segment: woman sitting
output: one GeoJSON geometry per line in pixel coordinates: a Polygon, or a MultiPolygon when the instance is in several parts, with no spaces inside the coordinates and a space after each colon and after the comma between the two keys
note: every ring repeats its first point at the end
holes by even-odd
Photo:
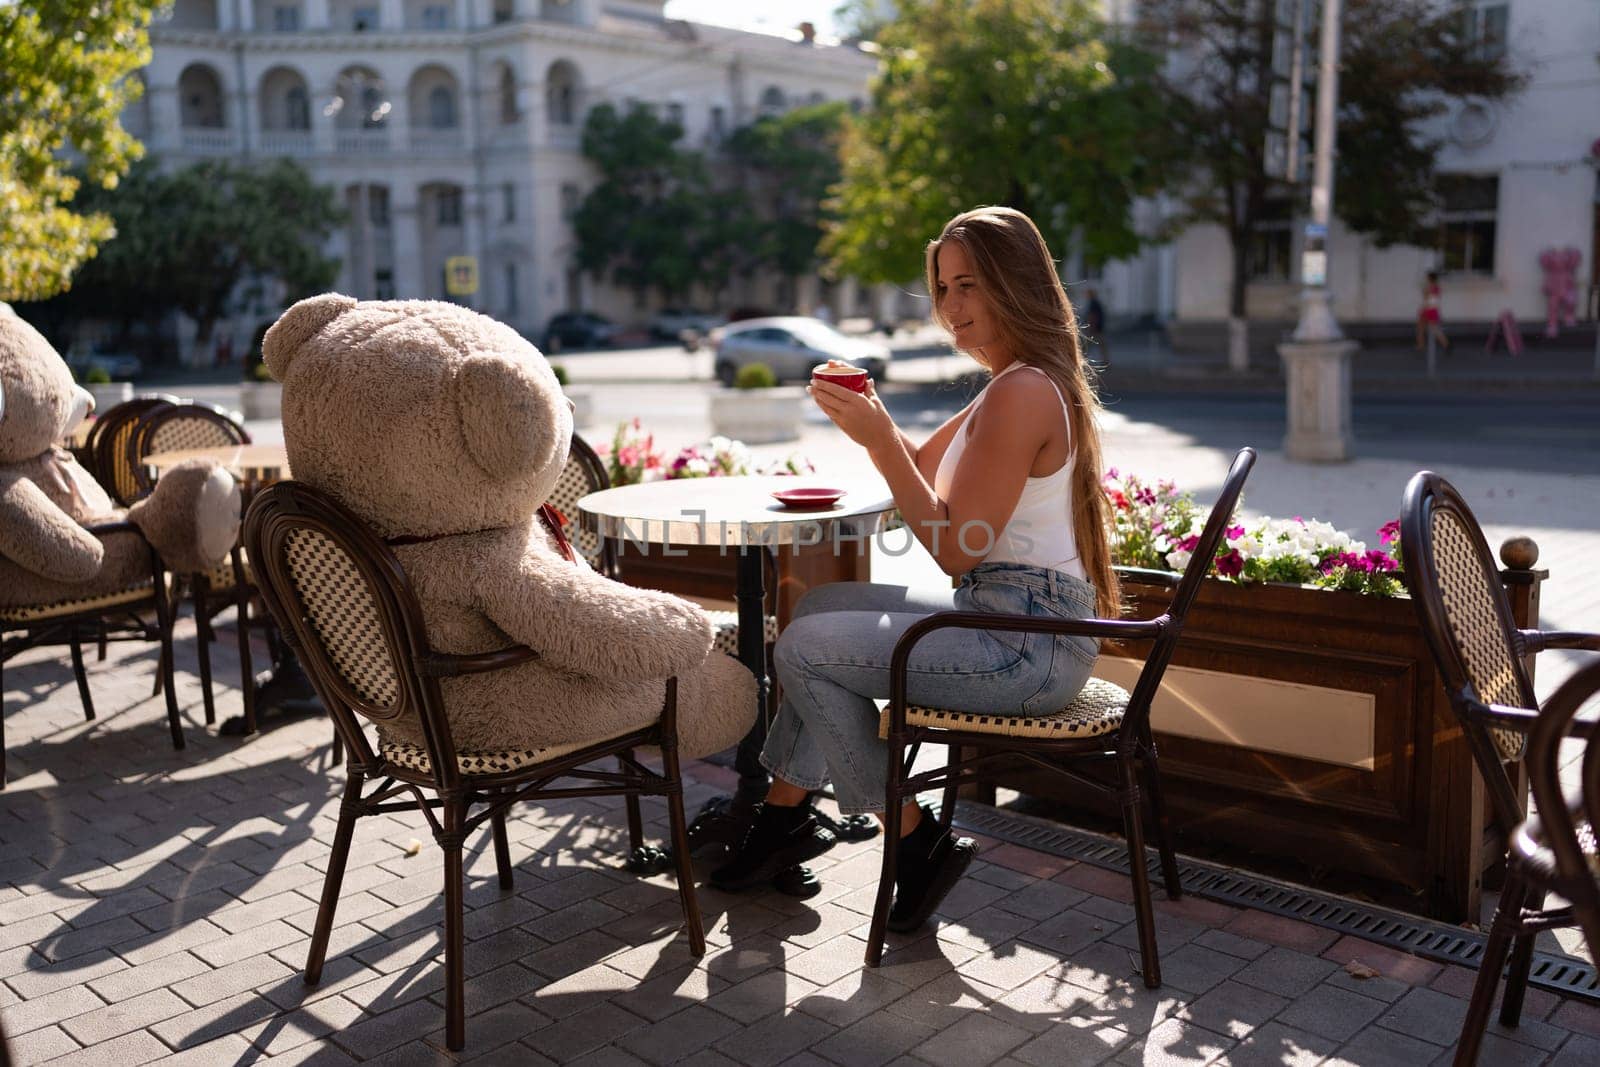
{"type": "MultiPolygon", "coordinates": [[[[1099,403],[1080,354],[1077,324],[1042,236],[1025,214],[991,206],[957,216],[927,248],[926,267],[934,319],[992,378],[972,402],[918,447],[898,429],[870,383],[864,395],[830,382],[814,381],[811,395],[838,427],[863,448],[886,482],[907,525],[945,572],[961,579],[954,592],[862,583],[835,583],[808,592],[775,647],[775,670],[784,694],[761,758],[775,778],[740,850],[710,877],[723,890],[749,889],[828,850],[836,842],[805,805],[809,793],[832,781],[843,813],[884,812],[888,750],[878,735],[878,700],[889,697],[891,652],[906,629],[930,613],[953,609],[1070,618],[1117,615],[1120,596],[1107,541],[1109,506],[1101,490],[1101,450],[1096,419],[1099,403]]],[[[907,668],[909,701],[958,711],[1036,713],[1059,710],[1089,679],[1099,650],[1094,639],[952,629],[933,632],[916,646],[907,668]]],[[[900,850],[890,930],[907,931],[923,925],[969,864],[976,845],[942,829],[933,814],[910,802],[904,810],[900,850]]]]}

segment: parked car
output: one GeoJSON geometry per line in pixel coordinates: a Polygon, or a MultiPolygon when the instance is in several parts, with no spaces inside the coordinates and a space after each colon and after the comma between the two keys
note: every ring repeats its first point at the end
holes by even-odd
{"type": "Polygon", "coordinates": [[[101,369],[114,381],[128,381],[142,374],[142,361],[132,353],[112,351],[105,346],[80,343],[72,346],[64,356],[64,360],[78,380],[82,381],[91,370],[101,369]]]}
{"type": "Polygon", "coordinates": [[[546,354],[554,353],[570,347],[604,347],[613,344],[621,329],[618,325],[600,315],[588,312],[563,312],[552,317],[545,330],[541,347],[546,354]]]}
{"type": "Polygon", "coordinates": [[[740,367],[753,363],[765,363],[782,380],[793,379],[808,380],[814,366],[835,359],[863,368],[878,382],[886,381],[891,352],[883,342],[846,336],[830,325],[809,317],[785,316],[744,320],[724,327],[716,343],[714,365],[716,377],[725,385],[731,385],[740,367]]]}
{"type": "Polygon", "coordinates": [[[663,307],[656,312],[650,323],[650,330],[653,335],[664,340],[680,340],[685,330],[704,335],[727,320],[711,313],[683,307],[663,307]]]}

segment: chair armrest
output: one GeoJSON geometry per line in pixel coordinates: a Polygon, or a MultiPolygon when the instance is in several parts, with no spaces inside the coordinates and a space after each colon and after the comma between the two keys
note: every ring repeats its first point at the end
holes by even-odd
{"type": "Polygon", "coordinates": [[[538,658],[539,654],[533,649],[520,645],[484,653],[462,654],[429,653],[420,658],[419,669],[424,676],[440,678],[482,673],[509,668],[538,658]]]}
{"type": "Polygon", "coordinates": [[[1600,651],[1600,634],[1558,631],[1518,630],[1518,635],[1526,652],[1537,653],[1549,649],[1574,649],[1590,651],[1600,651]]]}
{"type": "Polygon", "coordinates": [[[1155,640],[1170,628],[1170,618],[1166,614],[1150,620],[1114,620],[1097,618],[1063,619],[1001,613],[948,611],[936,613],[911,625],[896,643],[890,662],[890,698],[891,732],[898,732],[904,725],[906,674],[911,652],[917,643],[933,632],[951,628],[1109,638],[1120,640],[1155,640]]]}
{"type": "MultiPolygon", "coordinates": [[[[1469,698],[1464,702],[1468,716],[1488,727],[1512,730],[1526,735],[1542,717],[1539,710],[1500,705],[1487,705],[1469,698]]],[[[1576,738],[1589,738],[1600,734],[1600,723],[1581,719],[1573,719],[1566,732],[1566,736],[1576,738]]]]}

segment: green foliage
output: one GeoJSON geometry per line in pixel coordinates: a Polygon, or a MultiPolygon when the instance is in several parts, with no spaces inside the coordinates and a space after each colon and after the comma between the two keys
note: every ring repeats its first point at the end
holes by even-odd
{"type": "MultiPolygon", "coordinates": [[[[1426,135],[1422,124],[1448,110],[1452,99],[1467,94],[1496,100],[1516,92],[1523,82],[1503,58],[1485,58],[1464,35],[1460,8],[1430,0],[1346,0],[1341,49],[1334,210],[1348,226],[1382,246],[1399,242],[1427,242],[1427,221],[1436,207],[1433,174],[1440,143],[1426,135]]],[[[1269,94],[1248,87],[1268,84],[1272,75],[1273,5],[1250,0],[1149,0],[1141,5],[1141,29],[1154,41],[1186,49],[1185,62],[1171,65],[1160,86],[1160,99],[1174,125],[1173,141],[1187,150],[1183,172],[1191,182],[1174,190],[1185,207],[1175,224],[1216,223],[1228,232],[1234,259],[1230,311],[1242,318],[1247,277],[1246,248],[1271,194],[1285,188],[1263,174],[1264,141],[1268,125],[1269,94]]]]}
{"type": "Polygon", "coordinates": [[[551,364],[551,369],[558,384],[564,388],[569,384],[568,374],[563,364],[551,364]]]}
{"type": "Polygon", "coordinates": [[[843,101],[806,106],[775,116],[764,116],[734,132],[727,144],[728,159],[744,173],[745,189],[757,205],[756,256],[762,264],[785,276],[796,277],[814,272],[819,262],[818,247],[828,215],[823,201],[841,176],[839,142],[848,111],[843,101]]]}
{"type": "Polygon", "coordinates": [[[112,383],[111,374],[102,366],[93,366],[86,371],[84,377],[84,384],[91,385],[103,385],[112,383]]]}
{"type": "Polygon", "coordinates": [[[39,300],[68,288],[73,272],[116,232],[108,216],[84,211],[74,202],[84,178],[69,172],[64,153],[70,149],[80,157],[90,186],[111,187],[143,150],[121,127],[117,117],[141,93],[141,83],[131,75],[150,60],[146,29],[159,0],[12,0],[0,3],[0,300],[39,300]]]}
{"type": "Polygon", "coordinates": [[[778,385],[777,376],[769,366],[763,363],[752,363],[739,368],[734,381],[734,388],[741,390],[750,390],[771,388],[778,385]]]}
{"type": "Polygon", "coordinates": [[[1095,4],[1084,0],[900,0],[897,17],[875,36],[883,55],[867,113],[848,123],[843,140],[843,175],[824,249],[838,271],[872,282],[903,282],[919,273],[924,246],[955,213],[983,204],[1009,205],[1030,214],[1058,255],[1076,247],[1093,260],[1130,256],[1142,243],[1130,213],[1138,198],[1157,191],[1178,151],[1152,85],[1161,63],[1157,54],[1107,32],[1095,4]]]}
{"type": "Polygon", "coordinates": [[[259,382],[268,383],[276,381],[271,371],[264,362],[258,362],[253,365],[251,373],[251,380],[259,382]]]}
{"type": "Polygon", "coordinates": [[[730,243],[739,212],[737,203],[728,201],[711,186],[701,155],[680,149],[683,128],[640,107],[621,114],[612,104],[600,104],[589,113],[583,136],[583,152],[601,172],[601,181],[587,196],[573,218],[580,268],[640,292],[656,289],[666,300],[679,300],[693,285],[702,283],[717,288],[725,285],[734,260],[717,251],[730,243]]]}
{"type": "MultiPolygon", "coordinates": [[[[274,279],[283,285],[287,303],[326,289],[337,276],[338,261],[322,256],[322,245],[344,218],[331,187],[316,185],[298,164],[284,159],[257,168],[217,159],[167,173],[148,160],[135,165],[116,191],[90,191],[85,200],[114,219],[117,235],[81,273],[64,299],[82,314],[135,319],[178,309],[197,321],[199,342],[208,341],[215,322],[227,312],[229,299],[241,282],[274,279]]],[[[247,376],[259,353],[258,341],[244,370],[247,376]]]]}

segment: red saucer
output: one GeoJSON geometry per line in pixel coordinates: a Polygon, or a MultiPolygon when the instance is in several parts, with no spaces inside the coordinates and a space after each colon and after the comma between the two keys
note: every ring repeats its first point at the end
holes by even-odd
{"type": "Polygon", "coordinates": [[[794,509],[830,507],[838,502],[845,494],[844,490],[829,488],[796,488],[776,491],[772,493],[773,497],[785,506],[794,509]]]}

